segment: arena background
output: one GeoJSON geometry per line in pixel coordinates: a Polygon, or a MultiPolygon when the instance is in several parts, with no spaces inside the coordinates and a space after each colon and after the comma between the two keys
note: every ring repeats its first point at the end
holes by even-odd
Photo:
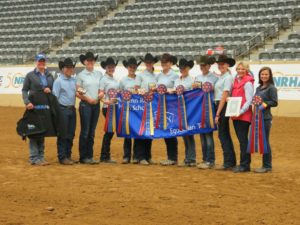
{"type": "MultiPolygon", "coordinates": [[[[67,1],[51,0],[47,1],[33,0],[0,0],[0,176],[0,225],[116,225],[131,224],[144,225],[161,224],[165,225],[232,224],[287,224],[300,225],[300,175],[300,117],[300,0],[110,0],[73,0],[67,1]],[[83,165],[63,166],[57,163],[56,138],[46,138],[45,157],[52,165],[45,167],[33,167],[28,162],[28,141],[23,141],[16,133],[16,123],[22,116],[25,110],[21,96],[22,83],[27,72],[34,68],[33,58],[36,53],[45,52],[49,58],[49,70],[57,72],[57,63],[60,58],[70,57],[78,61],[78,55],[92,49],[99,57],[98,63],[109,55],[120,60],[116,75],[119,79],[127,74],[121,63],[122,59],[132,56],[141,57],[148,51],[156,55],[169,51],[179,57],[195,58],[198,54],[205,54],[207,50],[218,52],[221,45],[227,54],[236,56],[237,61],[243,60],[248,62],[257,81],[257,72],[262,66],[269,65],[275,73],[275,83],[279,92],[279,106],[271,110],[274,116],[271,133],[271,141],[273,156],[273,172],[265,174],[221,172],[213,170],[201,170],[194,168],[164,167],[158,165],[148,166],[120,164],[123,153],[123,139],[114,137],[111,148],[112,158],[118,161],[117,165],[100,164],[95,166],[83,165]]],[[[94,158],[99,159],[103,133],[104,118],[101,114],[95,137],[94,158]]],[[[153,145],[153,159],[159,161],[167,157],[164,140],[154,140],[153,145]]],[[[217,131],[214,135],[217,166],[222,164],[223,157],[217,131]]],[[[77,113],[77,125],[72,157],[78,160],[78,147],[80,127],[79,116],[77,113]]],[[[252,157],[251,169],[261,167],[261,155],[255,153],[252,157]]],[[[231,132],[238,160],[239,158],[239,145],[232,125],[231,132]]],[[[184,146],[182,140],[179,136],[179,163],[184,160],[184,146]]],[[[196,135],[197,162],[201,161],[201,149],[200,138],[196,135]]],[[[192,72],[192,76],[200,72],[197,65],[192,72]]],[[[159,62],[156,66],[156,73],[160,70],[159,62]]],[[[78,70],[83,69],[82,65],[78,62],[78,70]]],[[[142,64],[138,70],[144,69],[142,64]]],[[[215,65],[213,70],[218,73],[215,65]]]]}

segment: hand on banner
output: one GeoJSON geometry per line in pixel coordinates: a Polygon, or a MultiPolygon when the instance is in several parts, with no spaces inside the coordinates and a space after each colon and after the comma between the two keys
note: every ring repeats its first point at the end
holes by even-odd
{"type": "Polygon", "coordinates": [[[86,100],[89,104],[94,105],[98,103],[98,101],[99,100],[95,99],[89,97],[86,97],[86,100]]]}
{"type": "Polygon", "coordinates": [[[215,118],[215,123],[218,124],[219,124],[219,116],[217,114],[215,118]]]}
{"type": "Polygon", "coordinates": [[[101,100],[104,96],[104,92],[100,92],[98,95],[98,98],[101,100]]]}
{"type": "Polygon", "coordinates": [[[192,85],[192,89],[202,88],[201,87],[202,83],[200,82],[195,81],[192,85]]]}
{"type": "Polygon", "coordinates": [[[262,111],[265,109],[264,105],[262,103],[259,107],[258,105],[258,109],[262,111]]]}
{"type": "Polygon", "coordinates": [[[138,89],[138,94],[143,95],[147,92],[146,91],[145,89],[138,89]]]}
{"type": "Polygon", "coordinates": [[[50,88],[44,88],[44,91],[43,89],[44,93],[47,93],[45,94],[51,93],[51,92],[50,88]]]}
{"type": "Polygon", "coordinates": [[[172,88],[168,88],[167,91],[167,93],[172,94],[176,92],[176,89],[172,88]]]}
{"type": "Polygon", "coordinates": [[[30,110],[34,108],[34,105],[31,103],[29,103],[26,105],[26,109],[30,110]]]}
{"type": "Polygon", "coordinates": [[[117,98],[113,98],[111,99],[110,100],[110,104],[115,104],[119,101],[118,100],[117,98]]]}

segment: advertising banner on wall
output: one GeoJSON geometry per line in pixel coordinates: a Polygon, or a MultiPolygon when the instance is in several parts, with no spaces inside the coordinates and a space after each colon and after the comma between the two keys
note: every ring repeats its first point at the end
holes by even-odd
{"type": "MultiPolygon", "coordinates": [[[[278,90],[278,95],[280,100],[300,100],[300,66],[297,64],[272,64],[268,65],[258,64],[252,64],[250,67],[253,74],[256,82],[256,87],[258,84],[258,73],[260,69],[264,66],[269,66],[273,71],[274,81],[276,86],[278,90]]],[[[22,85],[26,74],[34,68],[31,67],[0,67],[0,94],[21,94],[22,85]]],[[[127,75],[127,70],[122,66],[118,66],[116,69],[115,76],[118,81],[123,77],[127,75]]],[[[60,72],[57,67],[49,67],[49,69],[53,75],[55,77],[59,76],[60,72]]],[[[196,64],[190,73],[193,77],[201,73],[199,68],[196,64]]],[[[217,64],[210,69],[217,74],[218,74],[217,64]]],[[[138,73],[144,69],[144,66],[139,66],[137,73],[138,73]]],[[[161,68],[157,65],[155,73],[159,73],[161,68]]],[[[234,77],[236,73],[235,68],[230,69],[234,77]]],[[[83,69],[82,67],[78,67],[76,70],[77,73],[83,69]]],[[[97,70],[104,72],[102,68],[96,67],[97,70]]],[[[178,72],[178,68],[174,65],[174,70],[178,72]]]]}

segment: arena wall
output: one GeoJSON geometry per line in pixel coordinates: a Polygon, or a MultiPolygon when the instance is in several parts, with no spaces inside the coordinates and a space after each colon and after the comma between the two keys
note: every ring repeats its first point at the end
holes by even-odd
{"type": "MultiPolygon", "coordinates": [[[[300,68],[298,63],[294,62],[250,62],[250,68],[257,81],[257,75],[260,68],[264,66],[269,66],[272,68],[274,75],[275,83],[278,89],[279,101],[279,106],[273,109],[273,115],[283,117],[300,117],[300,68]]],[[[0,106],[7,107],[23,107],[24,105],[22,101],[21,90],[24,78],[27,72],[31,70],[35,65],[17,65],[15,66],[4,66],[0,67],[0,106]]],[[[118,66],[116,70],[116,77],[119,79],[127,74],[123,66],[118,66]]],[[[60,72],[57,69],[57,65],[49,65],[49,69],[56,75],[60,72]]],[[[191,75],[194,76],[200,73],[198,66],[195,66],[191,72],[191,75]]],[[[215,65],[212,70],[217,73],[218,71],[215,65]]],[[[78,65],[79,72],[83,68],[78,65]]],[[[143,66],[140,66],[139,70],[144,70],[143,66]]],[[[235,69],[233,68],[231,73],[235,74],[235,69]]],[[[159,66],[156,66],[157,72],[159,72],[159,66]]],[[[102,71],[102,68],[98,67],[96,68],[102,71]]]]}

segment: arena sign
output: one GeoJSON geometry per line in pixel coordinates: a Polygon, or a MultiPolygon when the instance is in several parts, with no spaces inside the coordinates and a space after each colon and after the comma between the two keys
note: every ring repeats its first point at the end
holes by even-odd
{"type": "MultiPolygon", "coordinates": [[[[268,65],[256,64],[251,64],[251,70],[255,77],[256,85],[257,87],[258,83],[258,73],[260,69],[264,66],[268,66],[272,68],[273,72],[275,85],[278,89],[278,95],[280,100],[300,100],[300,72],[298,64],[272,64],[268,65]]],[[[0,94],[20,94],[25,76],[28,72],[32,70],[32,67],[0,67],[0,94]]],[[[127,70],[122,66],[117,66],[115,75],[118,80],[127,75],[127,70]]],[[[55,77],[59,76],[60,72],[57,67],[49,67],[49,69],[55,77]]],[[[195,66],[191,71],[191,75],[195,76],[201,73],[198,66],[195,66]]],[[[218,74],[218,70],[216,65],[212,66],[212,71],[218,74]]],[[[80,67],[76,69],[77,74],[84,68],[80,67]]],[[[155,71],[157,74],[160,70],[160,67],[158,66],[155,71]]],[[[144,69],[142,66],[138,68],[138,72],[144,69]]],[[[236,74],[235,70],[236,69],[232,68],[232,74],[236,74]]],[[[96,69],[104,72],[102,68],[98,67],[96,69]]],[[[178,67],[173,68],[178,72],[178,67]]]]}

